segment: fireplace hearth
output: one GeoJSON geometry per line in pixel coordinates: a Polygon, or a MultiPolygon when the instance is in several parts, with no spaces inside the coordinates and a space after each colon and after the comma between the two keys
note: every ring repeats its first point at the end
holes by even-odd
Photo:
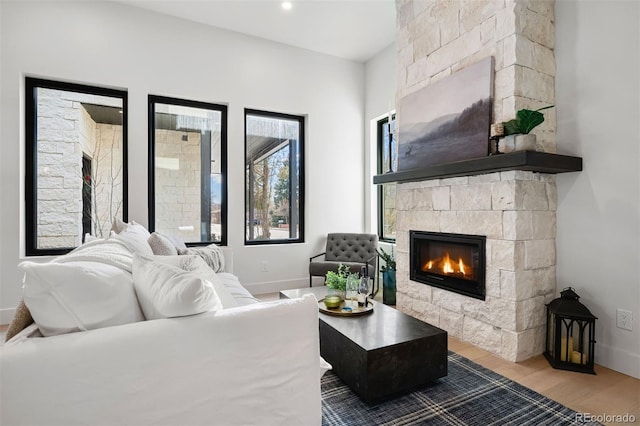
{"type": "Polygon", "coordinates": [[[411,230],[410,235],[410,279],[419,282],[485,301],[486,292],[485,287],[485,249],[486,237],[477,235],[454,234],[417,231],[411,230]]]}

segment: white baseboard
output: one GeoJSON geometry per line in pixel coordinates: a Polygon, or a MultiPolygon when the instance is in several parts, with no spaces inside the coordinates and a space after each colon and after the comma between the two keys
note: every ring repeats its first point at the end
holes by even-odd
{"type": "Polygon", "coordinates": [[[603,344],[596,344],[595,349],[595,362],[600,365],[622,373],[636,378],[640,379],[640,355],[635,353],[630,352],[603,344]]]}
{"type": "Polygon", "coordinates": [[[251,294],[256,295],[276,293],[282,290],[287,290],[308,287],[309,285],[309,281],[308,277],[296,279],[266,282],[247,284],[242,284],[251,294]]]}
{"type": "Polygon", "coordinates": [[[0,309],[0,325],[5,325],[10,324],[15,314],[15,308],[8,308],[6,309],[0,309]]]}

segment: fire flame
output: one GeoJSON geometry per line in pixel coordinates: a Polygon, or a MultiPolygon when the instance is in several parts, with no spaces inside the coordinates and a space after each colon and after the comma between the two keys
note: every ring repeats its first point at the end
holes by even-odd
{"type": "Polygon", "coordinates": [[[436,272],[447,274],[455,274],[465,276],[467,275],[467,270],[468,266],[463,262],[462,258],[459,258],[457,262],[451,260],[449,252],[445,252],[445,255],[441,258],[429,260],[424,264],[422,270],[424,271],[436,269],[436,272]]]}
{"type": "Polygon", "coordinates": [[[442,269],[444,273],[449,274],[454,272],[451,262],[451,260],[448,252],[446,252],[443,262],[442,269]]]}

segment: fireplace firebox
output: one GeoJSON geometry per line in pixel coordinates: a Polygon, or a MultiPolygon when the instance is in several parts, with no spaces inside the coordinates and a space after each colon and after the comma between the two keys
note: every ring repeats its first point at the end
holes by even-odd
{"type": "Polygon", "coordinates": [[[410,231],[410,279],[419,282],[482,300],[485,300],[486,293],[485,286],[485,248],[486,236],[440,233],[417,231],[410,231]]]}

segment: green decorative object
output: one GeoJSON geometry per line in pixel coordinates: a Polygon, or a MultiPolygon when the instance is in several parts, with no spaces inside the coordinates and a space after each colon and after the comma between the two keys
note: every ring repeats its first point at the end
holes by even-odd
{"type": "Polygon", "coordinates": [[[347,278],[351,275],[355,275],[359,279],[359,273],[352,274],[349,267],[340,263],[337,272],[329,271],[326,273],[325,282],[329,289],[338,290],[344,293],[346,290],[347,278]]]}
{"type": "Polygon", "coordinates": [[[337,295],[328,295],[328,296],[324,298],[324,303],[327,308],[332,309],[338,308],[340,306],[342,302],[341,298],[337,295]]]}
{"type": "Polygon", "coordinates": [[[542,111],[553,107],[553,105],[534,110],[522,109],[517,112],[516,118],[503,123],[504,125],[504,135],[507,136],[517,134],[527,134],[536,127],[544,122],[544,115],[539,111],[542,111]]]}
{"type": "Polygon", "coordinates": [[[393,253],[393,248],[391,254],[387,253],[383,248],[378,248],[377,252],[379,256],[385,263],[385,264],[381,266],[381,272],[383,272],[387,270],[391,270],[395,271],[396,269],[396,262],[395,257],[393,253]]]}

